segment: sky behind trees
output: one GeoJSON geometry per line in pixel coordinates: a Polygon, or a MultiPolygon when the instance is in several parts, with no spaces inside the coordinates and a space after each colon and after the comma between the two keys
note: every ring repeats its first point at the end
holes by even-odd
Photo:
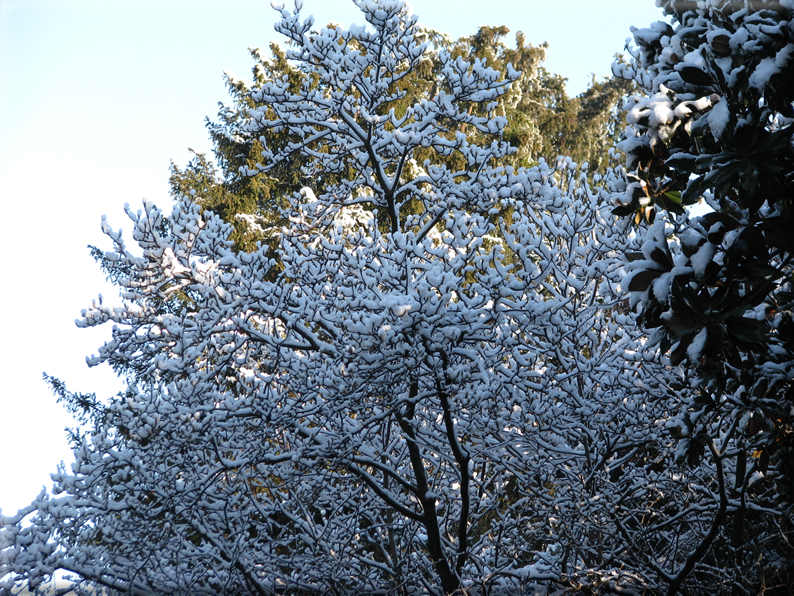
{"type": "MultiPolygon", "coordinates": [[[[87,369],[84,356],[95,352],[110,330],[77,330],[73,321],[99,292],[112,299],[111,290],[87,252],[86,244],[103,244],[99,218],[106,213],[112,226],[130,229],[122,208],[126,201],[136,210],[145,198],[167,207],[169,160],[182,167],[189,159],[188,147],[203,153],[211,149],[203,118],[216,115],[218,101],[227,101],[223,70],[247,80],[252,64],[247,52],[248,46],[265,46],[279,36],[271,29],[276,16],[267,2],[251,1],[11,1],[0,1],[0,195],[4,200],[0,250],[6,255],[1,309],[7,314],[0,360],[3,429],[0,433],[0,507],[9,514],[32,500],[60,460],[71,461],[63,429],[70,422],[40,378],[44,371],[63,380],[71,390],[108,394],[122,386],[107,368],[87,369]]],[[[422,24],[458,36],[473,34],[479,25],[508,25],[513,33],[523,30],[530,44],[550,43],[546,68],[569,78],[569,94],[583,92],[590,74],[608,75],[612,54],[621,50],[631,25],[643,27],[662,16],[652,0],[559,0],[555,2],[528,0],[415,0],[412,4],[422,24]]],[[[318,22],[360,20],[360,13],[351,0],[306,0],[305,14],[314,14],[318,22]]]]}

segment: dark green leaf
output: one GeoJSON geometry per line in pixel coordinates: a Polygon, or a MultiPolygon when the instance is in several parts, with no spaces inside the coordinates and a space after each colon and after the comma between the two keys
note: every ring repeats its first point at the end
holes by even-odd
{"type": "Polygon", "coordinates": [[[739,163],[739,175],[741,186],[745,193],[751,196],[755,194],[758,188],[758,170],[754,163],[750,161],[744,161],[739,163]]]}
{"type": "Polygon", "coordinates": [[[770,157],[778,153],[785,152],[788,148],[794,131],[791,127],[787,127],[766,136],[758,143],[753,154],[759,157],[770,157]]]}
{"type": "Polygon", "coordinates": [[[657,204],[671,213],[681,214],[685,213],[685,209],[681,205],[681,201],[680,192],[668,192],[657,196],[657,204]]]}
{"type": "Polygon", "coordinates": [[[676,170],[690,173],[698,170],[697,157],[694,155],[683,153],[676,153],[665,161],[665,165],[676,170]]]}
{"type": "Polygon", "coordinates": [[[670,356],[671,366],[678,366],[687,356],[686,352],[694,337],[694,335],[689,335],[682,338],[670,356]]]}
{"type": "Polygon", "coordinates": [[[709,87],[713,85],[713,80],[709,75],[697,67],[691,66],[686,66],[678,70],[678,71],[682,79],[687,83],[698,86],[707,86],[709,87]]]}
{"type": "Polygon", "coordinates": [[[731,49],[729,43],[730,39],[729,36],[723,34],[714,37],[711,42],[711,46],[714,53],[719,56],[727,56],[731,55],[731,49]]]}
{"type": "Polygon", "coordinates": [[[620,206],[616,207],[612,210],[612,214],[617,216],[622,217],[632,214],[636,211],[636,206],[632,205],[620,206]]]}
{"type": "Polygon", "coordinates": [[[783,275],[781,271],[768,263],[768,261],[757,259],[752,259],[751,261],[747,262],[743,269],[751,269],[752,274],[747,277],[754,279],[759,279],[769,278],[776,279],[783,275]]]}
{"type": "Polygon", "coordinates": [[[794,252],[794,234],[790,222],[787,218],[779,217],[765,219],[766,226],[764,230],[764,234],[769,245],[775,248],[779,248],[791,253],[794,252]]]}
{"type": "Polygon", "coordinates": [[[764,344],[766,340],[768,329],[767,324],[761,321],[744,317],[729,317],[725,319],[725,325],[728,333],[740,341],[746,343],[764,344]]]}
{"type": "Polygon", "coordinates": [[[662,249],[657,247],[651,253],[651,259],[663,267],[667,270],[672,269],[673,263],[668,252],[662,249]]]}
{"type": "Polygon", "coordinates": [[[727,214],[720,212],[712,212],[699,217],[699,220],[702,226],[708,231],[715,223],[719,223],[723,224],[724,230],[725,232],[734,230],[739,226],[739,222],[734,218],[727,214]]]}
{"type": "Polygon", "coordinates": [[[660,270],[644,270],[635,273],[630,282],[628,288],[629,292],[645,292],[651,284],[664,272],[660,270]]]}
{"type": "Polygon", "coordinates": [[[687,205],[692,204],[698,200],[707,189],[719,189],[727,185],[731,185],[735,183],[739,177],[739,163],[733,162],[721,167],[716,168],[704,175],[694,180],[690,181],[686,189],[682,195],[682,202],[687,205]]]}
{"type": "Polygon", "coordinates": [[[691,342],[695,335],[702,327],[703,323],[691,316],[676,313],[665,321],[665,326],[674,338],[680,338],[689,337],[686,341],[687,345],[691,342]]]}

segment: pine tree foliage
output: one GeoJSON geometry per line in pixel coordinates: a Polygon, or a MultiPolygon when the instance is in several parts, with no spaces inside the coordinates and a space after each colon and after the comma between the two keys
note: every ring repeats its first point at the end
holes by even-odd
{"type": "MultiPolygon", "coordinates": [[[[589,163],[591,172],[604,172],[609,162],[609,149],[617,139],[619,106],[633,86],[628,80],[618,78],[592,83],[586,92],[573,99],[566,94],[564,78],[550,73],[543,67],[547,45],[529,46],[521,32],[516,35],[515,48],[508,47],[505,41],[509,28],[483,26],[475,35],[451,41],[448,36],[429,29],[417,28],[416,37],[427,45],[421,61],[412,67],[400,84],[405,96],[393,104],[398,112],[422,98],[433,99],[446,84],[440,56],[445,52],[468,61],[473,57],[485,60],[495,70],[506,72],[508,63],[518,72],[518,77],[497,101],[495,113],[507,119],[504,136],[517,150],[503,159],[503,164],[518,167],[535,165],[541,157],[552,161],[559,154],[570,155],[576,163],[589,163]]],[[[233,100],[231,106],[221,106],[217,122],[208,122],[216,164],[205,155],[197,155],[183,168],[171,164],[171,185],[173,197],[192,197],[234,226],[232,237],[237,249],[254,250],[258,240],[275,247],[281,229],[287,222],[280,214],[289,196],[304,186],[316,183],[304,169],[303,157],[298,152],[269,173],[240,174],[241,170],[252,173],[254,164],[261,161],[262,144],[246,127],[249,109],[268,108],[254,97],[253,92],[267,81],[286,77],[293,91],[312,76],[310,72],[286,59],[285,48],[271,43],[269,54],[259,49],[250,50],[255,63],[252,83],[227,77],[227,85],[233,100]]],[[[488,113],[483,103],[461,101],[473,115],[484,116],[488,113]]],[[[459,130],[475,139],[478,133],[463,122],[459,130]]],[[[285,140],[272,130],[268,141],[271,146],[285,140]]],[[[309,83],[316,87],[322,84],[316,78],[309,83]]],[[[425,159],[418,150],[417,160],[425,159]]]]}
{"type": "MultiPolygon", "coordinates": [[[[297,191],[310,181],[298,160],[286,163],[268,176],[246,176],[240,174],[240,168],[250,168],[261,159],[262,146],[258,139],[250,137],[244,129],[249,109],[255,109],[258,105],[251,96],[249,85],[227,76],[227,85],[234,102],[234,107],[222,106],[218,114],[219,122],[207,122],[214,149],[215,164],[203,154],[196,154],[183,170],[172,163],[170,180],[172,197],[198,200],[206,208],[215,212],[234,227],[231,237],[238,249],[255,250],[258,240],[275,247],[282,226],[286,223],[278,214],[286,205],[286,197],[297,191]]],[[[250,50],[256,62],[254,69],[254,89],[268,80],[285,77],[296,90],[307,75],[288,62],[283,49],[278,44],[271,44],[271,56],[266,56],[260,49],[250,50]]],[[[274,133],[269,140],[271,144],[285,141],[274,133]]]]}
{"type": "Polygon", "coordinates": [[[609,162],[609,150],[618,139],[621,102],[634,86],[626,79],[616,77],[602,82],[592,81],[586,92],[576,97],[569,97],[565,88],[565,79],[559,75],[549,73],[543,65],[548,47],[545,43],[537,47],[526,44],[524,33],[518,32],[515,37],[515,48],[508,47],[504,41],[510,30],[505,26],[496,27],[483,26],[474,35],[443,46],[455,55],[485,59],[498,70],[505,71],[509,63],[521,74],[500,102],[500,114],[508,119],[504,137],[518,150],[508,162],[514,166],[530,166],[537,163],[540,158],[551,159],[559,155],[569,156],[578,163],[588,163],[591,171],[604,172],[609,162]]]}

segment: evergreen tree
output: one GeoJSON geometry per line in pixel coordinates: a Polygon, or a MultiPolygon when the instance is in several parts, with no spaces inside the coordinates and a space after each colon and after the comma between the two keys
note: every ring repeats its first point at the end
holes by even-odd
{"type": "Polygon", "coordinates": [[[737,568],[760,557],[748,537],[764,535],[772,550],[764,558],[789,557],[781,568],[791,570],[791,552],[786,546],[794,505],[794,239],[794,16],[790,0],[720,1],[661,1],[673,25],[661,22],[635,32],[637,47],[632,63],[616,66],[619,75],[634,79],[643,91],[629,102],[627,137],[619,146],[627,153],[628,183],[618,197],[617,214],[654,222],[642,252],[629,254],[634,272],[627,287],[641,306],[641,319],[676,366],[685,363],[699,392],[686,406],[673,430],[681,440],[681,452],[694,466],[707,453],[720,469],[718,490],[720,498],[709,530],[682,568],[667,571],[673,594],[701,558],[722,539],[732,544],[737,568]],[[784,532],[751,512],[750,498],[771,499],[776,493],[784,532]],[[703,200],[709,213],[688,221],[684,209],[703,200]],[[732,528],[730,538],[722,537],[723,524],[732,528]]]}
{"type": "MultiPolygon", "coordinates": [[[[586,92],[573,99],[566,94],[564,77],[550,73],[543,67],[546,45],[528,46],[522,32],[516,35],[516,49],[506,47],[505,38],[510,30],[503,27],[480,27],[476,34],[453,42],[447,36],[431,30],[418,30],[417,36],[429,46],[422,62],[400,83],[405,96],[393,106],[398,112],[422,97],[433,98],[447,84],[440,56],[444,51],[457,58],[480,59],[499,72],[507,72],[508,64],[520,74],[505,94],[497,98],[496,113],[508,121],[503,137],[516,148],[513,154],[505,157],[504,162],[515,167],[535,165],[542,158],[552,161],[559,155],[569,155],[578,163],[589,162],[591,172],[604,172],[609,160],[609,150],[616,140],[619,105],[632,88],[632,83],[618,77],[601,82],[593,81],[586,92]]],[[[232,237],[238,249],[253,250],[258,240],[275,246],[280,229],[286,222],[280,214],[289,196],[307,184],[317,184],[303,168],[302,156],[297,153],[277,169],[264,174],[256,171],[254,165],[261,160],[262,144],[245,129],[249,110],[260,107],[251,94],[266,81],[286,76],[292,90],[297,90],[308,74],[286,60],[285,49],[271,43],[269,55],[258,49],[250,52],[255,61],[252,83],[226,78],[233,104],[221,107],[217,122],[208,121],[216,165],[205,155],[196,155],[185,168],[171,165],[171,187],[174,198],[198,195],[200,203],[234,226],[232,237]],[[251,174],[241,175],[241,168],[251,174]]],[[[485,116],[487,107],[475,102],[464,102],[471,114],[485,116]]],[[[468,130],[465,122],[459,131],[477,137],[477,131],[468,130]]],[[[270,132],[269,144],[278,143],[278,132],[270,132]]]]}

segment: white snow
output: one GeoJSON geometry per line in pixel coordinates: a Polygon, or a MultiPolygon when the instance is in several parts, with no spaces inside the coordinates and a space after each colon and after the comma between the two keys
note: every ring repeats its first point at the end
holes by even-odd
{"type": "Polygon", "coordinates": [[[707,340],[708,334],[705,327],[699,331],[690,344],[687,349],[687,355],[691,362],[696,363],[699,359],[707,340]]]}
{"type": "Polygon", "coordinates": [[[722,97],[709,112],[707,116],[710,129],[715,139],[719,140],[728,125],[730,116],[730,111],[727,97],[722,97]]]}
{"type": "Polygon", "coordinates": [[[699,247],[698,251],[691,256],[691,263],[695,273],[698,277],[702,277],[705,272],[706,268],[712,261],[716,250],[716,246],[710,242],[707,241],[699,247]]]}

